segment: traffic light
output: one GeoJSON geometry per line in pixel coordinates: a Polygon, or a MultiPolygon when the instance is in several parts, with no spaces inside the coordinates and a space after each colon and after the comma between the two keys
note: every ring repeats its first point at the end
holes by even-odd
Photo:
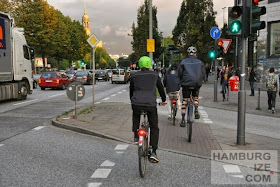
{"type": "Polygon", "coordinates": [[[215,46],[211,46],[210,49],[209,53],[208,54],[209,58],[211,59],[215,59],[216,57],[216,50],[215,46]]]}
{"type": "Polygon", "coordinates": [[[85,64],[84,60],[81,60],[80,65],[82,66],[86,65],[85,64]]]}
{"type": "Polygon", "coordinates": [[[216,55],[217,53],[216,57],[218,57],[216,58],[223,57],[224,54],[223,49],[223,41],[219,41],[216,47],[216,55]]]}
{"type": "Polygon", "coordinates": [[[264,0],[249,0],[251,1],[250,12],[250,35],[253,36],[257,33],[257,31],[265,28],[266,26],[265,21],[260,21],[260,16],[266,14],[266,8],[265,6],[261,7],[258,6],[258,3],[264,0]]]}
{"type": "Polygon", "coordinates": [[[232,7],[228,7],[228,27],[229,35],[241,35],[242,29],[242,7],[240,6],[236,6],[232,7]]]}

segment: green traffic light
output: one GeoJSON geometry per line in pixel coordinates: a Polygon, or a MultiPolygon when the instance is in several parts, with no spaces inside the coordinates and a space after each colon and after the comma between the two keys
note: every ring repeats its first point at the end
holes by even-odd
{"type": "Polygon", "coordinates": [[[84,60],[83,62],[82,60],[80,64],[82,65],[80,66],[82,66],[86,65],[85,64],[84,60]]]}
{"type": "Polygon", "coordinates": [[[210,51],[209,54],[209,58],[213,59],[213,57],[214,59],[216,55],[214,51],[210,51]]]}
{"type": "Polygon", "coordinates": [[[233,33],[237,33],[241,30],[242,26],[241,22],[238,20],[234,21],[233,21],[230,26],[230,32],[233,33]]]}

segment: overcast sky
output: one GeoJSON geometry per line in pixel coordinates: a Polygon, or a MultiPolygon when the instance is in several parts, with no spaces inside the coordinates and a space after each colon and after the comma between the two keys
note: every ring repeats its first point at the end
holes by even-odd
{"type": "MultiPolygon", "coordinates": [[[[127,35],[131,32],[131,27],[133,22],[137,23],[137,9],[143,4],[144,0],[47,0],[50,5],[59,10],[66,16],[70,16],[74,20],[81,21],[85,7],[90,20],[91,31],[98,37],[98,39],[103,41],[103,48],[105,48],[109,54],[130,54],[132,51],[131,43],[132,37],[127,35]]],[[[164,37],[172,35],[172,31],[175,26],[181,5],[182,0],[152,0],[153,5],[157,7],[158,12],[157,16],[158,22],[158,29],[162,32],[164,37]]],[[[224,11],[224,20],[227,21],[227,7],[234,5],[234,0],[213,0],[214,4],[214,10],[217,11],[216,20],[220,27],[222,26],[223,14],[224,11]]]]}

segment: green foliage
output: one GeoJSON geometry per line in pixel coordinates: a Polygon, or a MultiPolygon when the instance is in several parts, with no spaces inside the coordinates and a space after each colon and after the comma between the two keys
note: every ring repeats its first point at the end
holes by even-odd
{"type": "Polygon", "coordinates": [[[205,62],[209,61],[208,56],[208,51],[210,46],[214,44],[214,40],[210,36],[210,30],[212,27],[217,25],[215,21],[215,16],[216,12],[213,11],[213,0],[183,0],[178,18],[177,19],[177,23],[173,31],[173,38],[175,45],[180,46],[185,54],[187,54],[187,48],[190,46],[195,46],[198,50],[198,58],[205,62]]]}
{"type": "Polygon", "coordinates": [[[125,58],[121,57],[122,58],[118,58],[120,59],[116,62],[118,62],[118,66],[121,68],[125,68],[130,67],[131,63],[132,64],[129,58],[125,58]]]}
{"type": "Polygon", "coordinates": [[[111,67],[115,67],[115,63],[114,62],[108,54],[106,50],[105,49],[101,47],[97,47],[95,51],[95,61],[96,69],[105,69],[111,67]]]}
{"type": "Polygon", "coordinates": [[[35,49],[35,56],[42,57],[44,61],[46,57],[47,58],[55,58],[57,62],[52,64],[52,67],[56,67],[58,69],[62,68],[61,62],[63,59],[67,59],[69,63],[68,66],[70,67],[73,61],[80,60],[83,56],[91,51],[91,49],[86,40],[87,38],[85,31],[83,27],[79,21],[72,21],[70,17],[66,17],[59,11],[50,6],[47,1],[43,0],[11,0],[10,2],[6,0],[1,0],[0,11],[7,12],[11,14],[11,16],[15,18],[15,21],[18,27],[24,27],[26,39],[29,45],[35,49]]]}
{"type": "MultiPolygon", "coordinates": [[[[147,49],[147,39],[149,39],[149,11],[148,0],[145,0],[144,4],[139,7],[137,17],[137,24],[136,26],[134,22],[132,25],[132,31],[133,41],[131,42],[133,50],[138,60],[141,56],[148,56],[147,49]]],[[[153,14],[152,18],[153,20],[153,39],[155,39],[155,51],[153,55],[155,59],[159,57],[161,53],[161,36],[158,31],[157,13],[157,9],[155,6],[152,8],[153,14]]]]}

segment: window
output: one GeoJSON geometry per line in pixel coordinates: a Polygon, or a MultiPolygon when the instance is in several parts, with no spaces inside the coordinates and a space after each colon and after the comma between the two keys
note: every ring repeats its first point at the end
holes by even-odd
{"type": "Polygon", "coordinates": [[[271,23],[270,28],[270,56],[274,57],[276,56],[280,57],[280,22],[274,22],[276,23],[271,23]]]}
{"type": "Polygon", "coordinates": [[[23,47],[24,54],[24,58],[28,60],[30,60],[30,57],[28,48],[25,44],[23,47]]]}

